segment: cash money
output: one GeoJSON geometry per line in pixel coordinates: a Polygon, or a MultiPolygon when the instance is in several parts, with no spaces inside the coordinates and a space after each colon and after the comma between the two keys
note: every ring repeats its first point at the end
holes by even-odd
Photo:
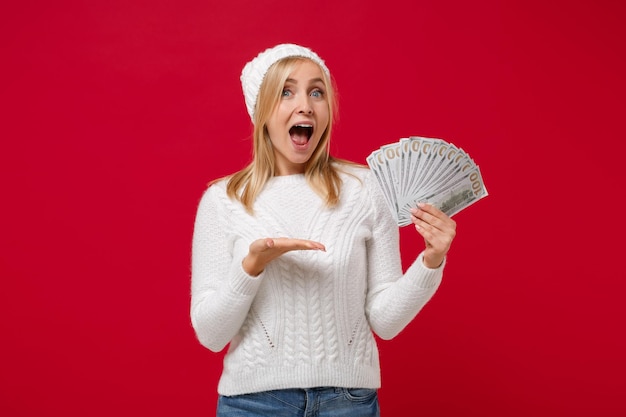
{"type": "Polygon", "coordinates": [[[464,150],[442,139],[416,136],[402,138],[397,142],[384,145],[370,154],[366,160],[379,184],[388,206],[399,227],[412,224],[410,209],[422,202],[432,204],[450,217],[488,195],[479,167],[464,150]]]}

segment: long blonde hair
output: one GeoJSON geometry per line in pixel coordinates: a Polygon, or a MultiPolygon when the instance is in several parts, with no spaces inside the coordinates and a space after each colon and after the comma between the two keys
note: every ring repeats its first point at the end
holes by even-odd
{"type": "MultiPolygon", "coordinates": [[[[253,147],[253,161],[243,169],[227,177],[227,194],[232,198],[240,201],[249,213],[253,214],[253,203],[269,179],[275,175],[275,159],[266,124],[279,102],[286,81],[298,63],[308,58],[296,57],[287,57],[276,62],[269,68],[261,85],[254,114],[253,147]]],[[[332,126],[336,117],[337,102],[333,82],[326,72],[320,68],[325,86],[327,101],[329,108],[329,123],[311,157],[305,164],[305,178],[314,191],[324,199],[327,206],[332,207],[338,203],[341,189],[340,164],[354,164],[342,159],[335,158],[330,155],[330,139],[332,126]]]]}

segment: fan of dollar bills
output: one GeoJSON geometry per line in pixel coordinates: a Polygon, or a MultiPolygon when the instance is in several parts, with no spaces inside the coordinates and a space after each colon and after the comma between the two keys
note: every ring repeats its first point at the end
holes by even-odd
{"type": "Polygon", "coordinates": [[[393,215],[399,226],[411,225],[411,208],[422,202],[433,204],[449,216],[453,215],[488,195],[478,166],[465,151],[441,139],[414,136],[400,139],[398,142],[385,145],[374,151],[367,158],[367,163],[377,179],[393,215]]]}

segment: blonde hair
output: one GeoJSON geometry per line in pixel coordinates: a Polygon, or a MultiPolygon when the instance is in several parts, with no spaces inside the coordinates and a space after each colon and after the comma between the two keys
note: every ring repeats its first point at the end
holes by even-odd
{"type": "MultiPolygon", "coordinates": [[[[309,58],[295,57],[287,57],[276,62],[269,68],[261,85],[254,114],[253,147],[253,161],[243,169],[227,177],[227,194],[232,198],[240,201],[249,213],[253,214],[253,203],[269,179],[275,175],[275,159],[266,124],[279,102],[286,80],[293,71],[297,64],[309,58]]],[[[358,165],[342,159],[335,158],[330,155],[330,139],[332,126],[336,117],[337,102],[333,83],[330,77],[320,67],[326,91],[326,96],[329,109],[329,123],[312,155],[305,165],[305,178],[314,191],[324,199],[327,206],[332,207],[338,203],[341,189],[341,180],[339,173],[341,164],[358,165]]]]}

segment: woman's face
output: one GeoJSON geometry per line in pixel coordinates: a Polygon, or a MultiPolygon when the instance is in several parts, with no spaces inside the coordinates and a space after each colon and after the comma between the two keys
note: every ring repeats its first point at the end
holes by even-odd
{"type": "Polygon", "coordinates": [[[285,175],[303,173],[305,165],[313,153],[329,123],[329,107],[323,75],[319,66],[308,60],[301,60],[289,75],[285,83],[280,100],[266,123],[267,130],[272,143],[275,160],[275,175],[285,175]]]}

